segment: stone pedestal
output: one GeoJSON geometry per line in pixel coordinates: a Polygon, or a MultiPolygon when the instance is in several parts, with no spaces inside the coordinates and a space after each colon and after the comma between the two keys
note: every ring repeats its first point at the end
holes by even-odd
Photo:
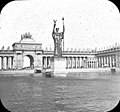
{"type": "Polygon", "coordinates": [[[66,76],[66,62],[65,58],[61,57],[62,58],[57,57],[53,57],[53,59],[51,61],[51,68],[53,72],[54,76],[66,76]]]}

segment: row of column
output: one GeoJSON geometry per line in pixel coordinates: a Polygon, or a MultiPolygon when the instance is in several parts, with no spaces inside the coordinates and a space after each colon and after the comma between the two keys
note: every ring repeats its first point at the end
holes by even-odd
{"type": "MultiPolygon", "coordinates": [[[[66,69],[73,69],[86,68],[96,68],[97,66],[97,65],[96,61],[88,61],[87,57],[65,57],[66,61],[66,69]]],[[[42,64],[43,62],[42,66],[43,64],[43,68],[50,68],[50,66],[51,62],[50,64],[51,60],[50,62],[51,58],[52,57],[44,56],[42,60],[43,60],[42,64]]]]}
{"type": "Polygon", "coordinates": [[[101,56],[97,58],[98,60],[98,67],[117,67],[116,55],[110,55],[108,56],[101,56]]]}
{"type": "Polygon", "coordinates": [[[0,57],[0,69],[12,69],[13,67],[13,57],[0,57]]]}
{"type": "Polygon", "coordinates": [[[43,62],[43,68],[50,68],[50,63],[51,57],[45,56],[44,56],[42,60],[43,60],[42,64],[43,62]]]}
{"type": "Polygon", "coordinates": [[[88,61],[88,58],[86,57],[66,57],[66,68],[69,69],[73,69],[86,68],[96,68],[97,67],[96,62],[97,61],[88,61]]]}

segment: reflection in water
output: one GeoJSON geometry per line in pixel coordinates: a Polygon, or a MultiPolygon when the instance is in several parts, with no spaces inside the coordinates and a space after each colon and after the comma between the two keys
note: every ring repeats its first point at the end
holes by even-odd
{"type": "Polygon", "coordinates": [[[56,77],[48,78],[42,76],[38,77],[29,76],[23,77],[1,77],[0,80],[0,97],[2,100],[3,104],[5,107],[13,112],[72,112],[87,111],[91,112],[102,111],[106,111],[111,109],[116,106],[120,98],[120,75],[116,74],[101,74],[103,73],[97,74],[92,74],[94,73],[88,74],[83,74],[77,73],[79,74],[70,74],[68,75],[72,77],[60,78],[61,77],[55,78],[56,77]]]}

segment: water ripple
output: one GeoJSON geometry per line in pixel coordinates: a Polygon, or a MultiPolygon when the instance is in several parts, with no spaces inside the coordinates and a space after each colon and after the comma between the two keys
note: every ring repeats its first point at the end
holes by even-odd
{"type": "Polygon", "coordinates": [[[11,78],[1,78],[0,81],[0,96],[5,107],[12,111],[13,112],[75,112],[83,112],[81,111],[88,112],[95,112],[106,111],[111,109],[117,105],[118,101],[120,98],[120,75],[116,75],[98,74],[89,74],[79,74],[77,77],[57,78],[33,77],[17,77],[13,79],[11,78]]]}

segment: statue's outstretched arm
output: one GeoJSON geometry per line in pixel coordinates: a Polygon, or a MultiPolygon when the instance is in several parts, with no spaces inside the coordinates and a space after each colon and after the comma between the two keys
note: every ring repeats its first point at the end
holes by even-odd
{"type": "Polygon", "coordinates": [[[62,18],[63,22],[63,29],[62,36],[62,40],[64,37],[65,28],[64,21],[64,17],[62,18]]]}
{"type": "Polygon", "coordinates": [[[52,20],[54,21],[53,32],[54,33],[55,32],[56,22],[58,20],[52,20]]]}

